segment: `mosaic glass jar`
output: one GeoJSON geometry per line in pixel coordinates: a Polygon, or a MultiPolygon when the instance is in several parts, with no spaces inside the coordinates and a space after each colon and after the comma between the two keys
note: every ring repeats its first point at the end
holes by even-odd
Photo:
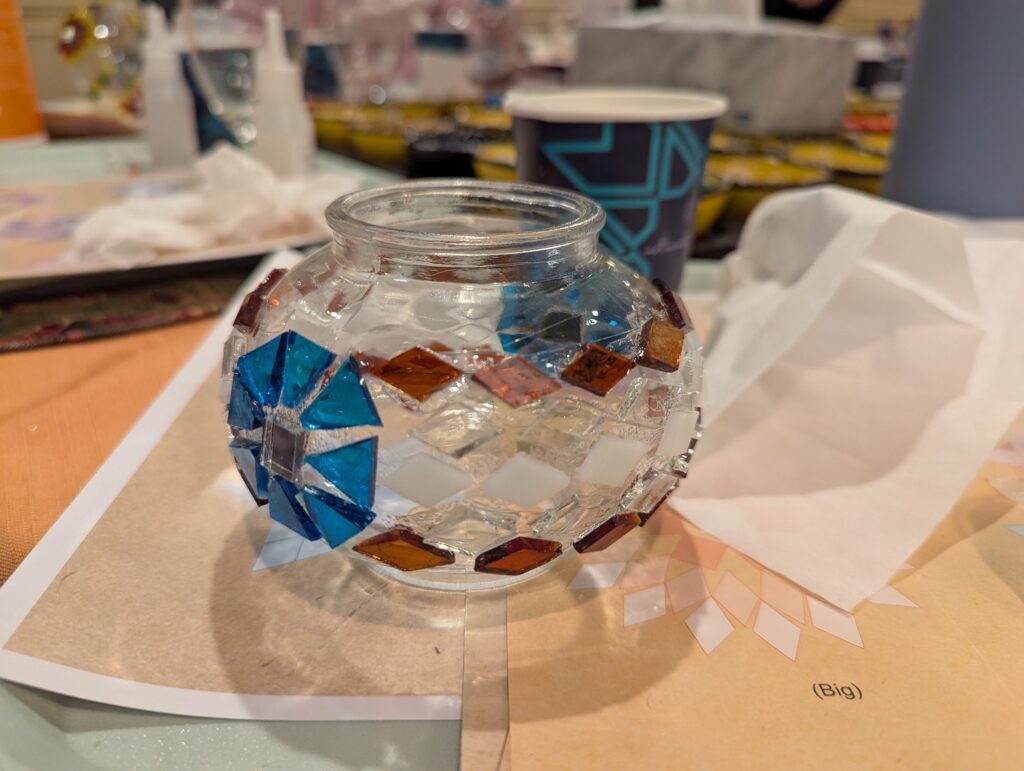
{"type": "Polygon", "coordinates": [[[687,470],[699,432],[701,350],[685,310],[672,290],[651,283],[601,252],[596,241],[605,216],[597,204],[575,193],[541,186],[454,180],[407,182],[341,197],[326,212],[335,240],[286,273],[274,272],[244,301],[226,348],[224,371],[231,452],[246,484],[274,519],[310,539],[322,539],[406,582],[433,588],[472,589],[511,583],[535,574],[562,555],[603,550],[634,527],[642,526],[687,470]]]}

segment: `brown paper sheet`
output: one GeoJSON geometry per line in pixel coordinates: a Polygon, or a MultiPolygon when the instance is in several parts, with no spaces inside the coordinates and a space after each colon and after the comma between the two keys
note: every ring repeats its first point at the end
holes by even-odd
{"type": "Polygon", "coordinates": [[[459,695],[462,690],[464,595],[418,590],[387,580],[336,552],[271,569],[251,570],[271,522],[264,511],[254,509],[218,483],[235,473],[227,453],[223,409],[216,397],[216,378],[209,379],[72,556],[6,645],[7,649],[90,672],[145,683],[242,694],[350,696],[371,695],[459,695]]]}
{"type": "Polygon", "coordinates": [[[1024,538],[1005,525],[1024,522],[1024,510],[988,485],[987,476],[1024,476],[1024,469],[988,463],[941,526],[880,595],[854,613],[855,634],[846,619],[818,622],[861,644],[821,630],[809,616],[814,599],[763,571],[755,562],[707,538],[666,509],[641,533],[628,536],[640,542],[613,588],[568,589],[582,564],[568,560],[535,582],[510,589],[508,634],[512,767],[517,769],[730,768],[843,769],[848,768],[1019,769],[1024,753],[1024,538]],[[702,594],[698,580],[672,581],[697,569],[734,630],[706,654],[686,623],[700,603],[685,604],[702,594]],[[649,590],[657,599],[661,564],[650,556],[669,555],[666,579],[682,606],[677,613],[667,595],[662,615],[624,627],[624,608],[629,595],[649,590]]]}

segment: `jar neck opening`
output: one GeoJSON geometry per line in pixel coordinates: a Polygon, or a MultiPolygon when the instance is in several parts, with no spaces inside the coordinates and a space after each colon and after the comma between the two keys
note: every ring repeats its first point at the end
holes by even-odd
{"type": "Polygon", "coordinates": [[[484,182],[473,180],[427,180],[402,183],[354,193],[336,200],[325,212],[334,234],[334,252],[342,262],[356,268],[434,280],[456,280],[473,283],[497,281],[531,280],[573,270],[597,256],[596,240],[606,216],[596,203],[576,193],[538,185],[484,182]]]}

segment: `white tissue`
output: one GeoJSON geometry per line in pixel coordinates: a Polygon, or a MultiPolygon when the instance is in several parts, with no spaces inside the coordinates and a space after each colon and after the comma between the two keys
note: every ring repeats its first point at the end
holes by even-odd
{"type": "Polygon", "coordinates": [[[1024,402],[1024,241],[970,237],[950,222],[872,198],[834,188],[775,196],[756,211],[723,271],[724,298],[710,339],[705,375],[705,432],[692,473],[673,500],[677,509],[697,525],[839,607],[850,610],[881,588],[948,512],[1024,402]]]}
{"type": "Polygon", "coordinates": [[[152,261],[162,254],[205,250],[227,245],[238,246],[273,239],[306,234],[328,236],[323,211],[336,197],[364,186],[361,175],[319,174],[297,179],[280,180],[264,165],[232,146],[221,144],[197,161],[195,171],[199,182],[187,191],[146,198],[130,198],[116,204],[98,208],[76,227],[66,259],[72,262],[128,267],[152,261]]]}

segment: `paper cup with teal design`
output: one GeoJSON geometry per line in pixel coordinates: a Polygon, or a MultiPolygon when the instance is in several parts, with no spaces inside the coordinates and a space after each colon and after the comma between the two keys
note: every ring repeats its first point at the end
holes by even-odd
{"type": "Polygon", "coordinates": [[[615,87],[574,87],[552,90],[513,90],[506,96],[505,107],[514,117],[518,176],[522,180],[575,189],[601,203],[608,217],[600,240],[613,255],[646,276],[659,278],[672,287],[678,286],[691,243],[693,223],[713,121],[727,110],[727,100],[720,95],[675,89],[615,87]]]}

